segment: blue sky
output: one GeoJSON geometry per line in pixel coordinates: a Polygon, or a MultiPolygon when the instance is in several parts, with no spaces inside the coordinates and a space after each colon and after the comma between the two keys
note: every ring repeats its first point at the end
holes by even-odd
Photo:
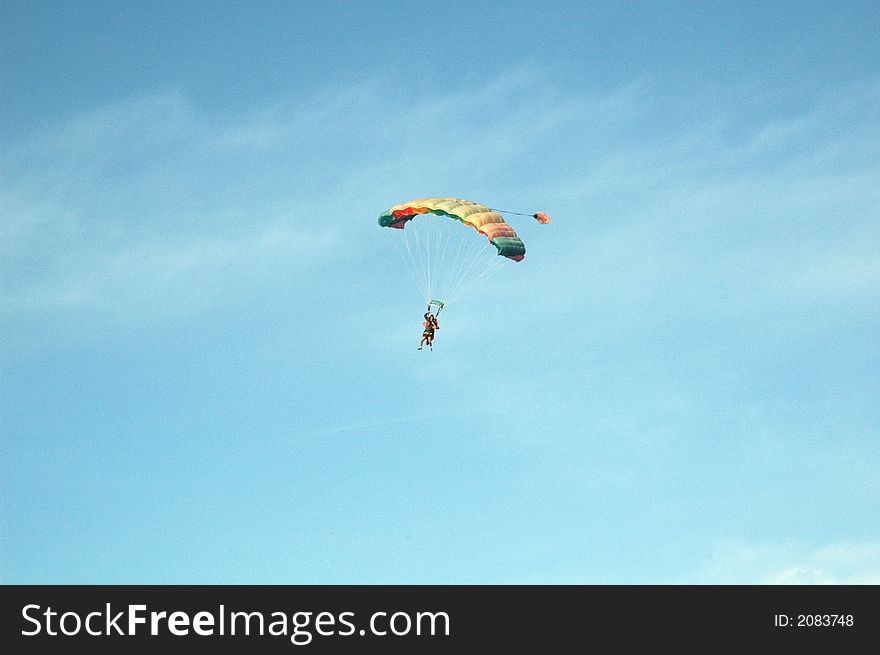
{"type": "Polygon", "coordinates": [[[880,583],[880,75],[879,14],[874,3],[424,3],[66,3],[6,1],[0,7],[0,575],[6,583],[880,583]],[[554,218],[550,226],[510,217],[529,249],[526,259],[483,282],[445,312],[433,353],[416,351],[423,307],[405,264],[375,219],[393,203],[446,194],[554,218]]]}

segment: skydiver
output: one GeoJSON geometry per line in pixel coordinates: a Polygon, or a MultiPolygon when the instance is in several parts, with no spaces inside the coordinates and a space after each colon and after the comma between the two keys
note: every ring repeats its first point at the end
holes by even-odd
{"type": "Polygon", "coordinates": [[[436,316],[428,312],[424,314],[425,321],[422,323],[424,327],[418,350],[422,349],[424,343],[427,342],[430,350],[433,351],[432,344],[435,329],[439,329],[439,323],[436,316]]]}

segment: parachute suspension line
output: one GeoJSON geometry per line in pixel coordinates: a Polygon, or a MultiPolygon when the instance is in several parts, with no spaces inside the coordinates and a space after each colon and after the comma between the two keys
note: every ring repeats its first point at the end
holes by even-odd
{"type": "Polygon", "coordinates": [[[424,262],[423,266],[424,286],[424,294],[430,299],[431,289],[430,247],[430,232],[427,230],[425,236],[418,232],[413,232],[414,240],[419,249],[419,261],[424,262]]]}
{"type": "MultiPolygon", "coordinates": [[[[404,234],[402,240],[405,247],[406,258],[411,270],[412,276],[420,293],[423,293],[421,276],[416,263],[417,254],[413,252],[413,249],[409,239],[409,235],[404,234]]],[[[392,238],[397,236],[394,232],[392,238]]]]}
{"type": "Polygon", "coordinates": [[[479,282],[489,277],[502,268],[509,265],[505,258],[501,256],[497,256],[489,261],[478,274],[470,278],[464,278],[457,286],[450,295],[450,300],[454,301],[460,294],[474,286],[479,282]]]}
{"type": "Polygon", "coordinates": [[[429,288],[428,286],[428,300],[432,299],[435,290],[441,282],[440,277],[441,269],[439,263],[439,256],[442,251],[441,244],[443,236],[438,227],[438,221],[429,221],[426,225],[430,228],[427,232],[428,258],[429,288]]]}
{"type": "Polygon", "coordinates": [[[455,287],[456,287],[465,274],[465,267],[470,256],[466,247],[471,243],[469,238],[471,235],[465,230],[456,231],[457,239],[457,248],[453,258],[455,265],[449,272],[449,282],[447,294],[455,287]]]}
{"type": "MultiPolygon", "coordinates": [[[[427,298],[430,298],[431,287],[430,274],[430,241],[425,234],[424,236],[414,231],[413,235],[415,243],[419,246],[420,261],[424,262],[423,264],[424,288],[424,292],[427,298]]],[[[410,227],[412,227],[412,220],[410,220],[410,227]]],[[[407,231],[405,226],[404,231],[407,231]]]]}
{"type": "Polygon", "coordinates": [[[406,246],[413,277],[420,292],[426,302],[430,299],[431,289],[430,272],[427,259],[429,244],[419,229],[413,229],[411,225],[409,229],[402,229],[404,241],[406,246]]]}
{"type": "Polygon", "coordinates": [[[494,208],[488,208],[492,211],[500,213],[516,215],[533,217],[535,214],[516,212],[494,208]]]}
{"type": "Polygon", "coordinates": [[[409,246],[409,242],[405,239],[398,239],[396,234],[392,234],[390,229],[388,232],[388,237],[394,245],[394,247],[406,263],[407,270],[418,288],[419,284],[419,279],[417,274],[416,276],[416,267],[409,246]]]}
{"type": "MultiPolygon", "coordinates": [[[[453,267],[458,261],[453,254],[456,249],[460,251],[463,240],[457,231],[449,230],[448,226],[437,220],[423,220],[411,221],[403,230],[402,244],[394,244],[409,267],[410,274],[425,302],[429,302],[437,290],[442,291],[451,287],[455,280],[450,277],[453,267]],[[453,259],[446,265],[449,258],[453,259]],[[454,243],[458,237],[458,244],[454,243]]],[[[396,230],[392,236],[393,240],[401,239],[396,230]]]]}
{"type": "Polygon", "coordinates": [[[433,298],[437,290],[442,288],[442,269],[440,265],[440,256],[442,252],[442,243],[445,235],[439,228],[439,221],[433,221],[432,226],[431,241],[433,250],[432,255],[431,268],[432,280],[431,297],[433,298]]]}
{"type": "Polygon", "coordinates": [[[489,239],[481,237],[503,234],[517,235],[498,225],[490,228],[485,227],[489,222],[505,224],[498,214],[507,214],[533,218],[541,225],[550,223],[550,217],[543,212],[529,213],[489,208],[470,201],[453,198],[428,198],[397,205],[379,216],[380,226],[396,228],[390,232],[400,239],[397,229],[404,232],[404,245],[397,244],[403,250],[412,276],[430,310],[435,307],[438,315],[445,304],[455,300],[462,291],[492,275],[503,266],[509,266],[507,257],[498,254],[498,250],[518,259],[522,246],[518,239],[511,243],[501,240],[501,246],[494,248],[489,239]],[[472,234],[471,228],[478,232],[479,236],[472,234]],[[491,217],[485,212],[495,212],[491,217]],[[480,208],[475,214],[474,207],[480,208]]]}
{"type": "Polygon", "coordinates": [[[455,278],[455,282],[449,294],[452,297],[465,280],[473,274],[474,270],[479,264],[481,259],[480,255],[485,253],[484,245],[480,240],[476,239],[468,243],[470,244],[468,251],[461,259],[462,264],[461,271],[455,278]],[[475,249],[474,242],[482,246],[478,249],[475,249]]]}
{"type": "MultiPolygon", "coordinates": [[[[496,249],[482,234],[474,234],[471,230],[479,231],[471,224],[457,225],[464,220],[454,216],[415,215],[399,231],[403,231],[403,244],[396,244],[410,270],[410,274],[428,307],[442,308],[443,304],[455,301],[462,292],[490,276],[507,263],[506,258],[497,254],[496,249]]],[[[388,230],[393,237],[400,238],[396,230],[388,230]]],[[[517,212],[508,212],[526,216],[517,212]]]]}
{"type": "Polygon", "coordinates": [[[413,253],[413,245],[417,246],[418,244],[412,244],[409,236],[404,229],[403,241],[406,247],[406,251],[411,269],[412,275],[421,294],[425,296],[424,281],[423,276],[420,270],[417,262],[419,256],[418,252],[413,253]]]}
{"type": "Polygon", "coordinates": [[[485,279],[509,263],[504,257],[497,255],[494,257],[488,256],[484,248],[478,258],[471,260],[472,264],[466,272],[458,279],[457,283],[451,290],[449,294],[449,301],[453,301],[458,297],[460,293],[470,288],[480,281],[485,279]]]}
{"type": "Polygon", "coordinates": [[[493,270],[502,264],[497,257],[491,257],[488,251],[495,248],[484,240],[465,233],[465,239],[461,241],[462,249],[467,246],[467,252],[457,258],[460,266],[447,294],[447,301],[453,301],[457,296],[460,289],[471,286],[471,282],[486,276],[487,271],[493,270]]]}
{"type": "Polygon", "coordinates": [[[394,243],[401,257],[407,263],[407,267],[416,287],[420,293],[424,294],[423,286],[421,278],[419,274],[419,269],[412,251],[409,239],[407,235],[401,240],[397,234],[393,234],[389,230],[389,237],[394,243]]]}
{"type": "Polygon", "coordinates": [[[430,290],[431,299],[437,288],[442,289],[442,256],[444,239],[449,236],[441,230],[439,225],[439,221],[432,221],[433,229],[431,239],[433,248],[431,265],[432,283],[432,287],[430,290]]]}
{"type": "MultiPolygon", "coordinates": [[[[425,297],[426,302],[431,300],[438,285],[442,285],[442,259],[445,251],[444,235],[437,221],[420,219],[416,224],[412,219],[409,223],[409,227],[404,229],[417,245],[421,264],[421,270],[424,280],[422,291],[425,297]]],[[[448,232],[445,238],[448,239],[448,232]]]]}
{"type": "Polygon", "coordinates": [[[442,244],[444,236],[439,225],[439,221],[428,221],[427,225],[430,228],[427,233],[427,237],[429,250],[428,257],[429,284],[428,293],[428,301],[432,298],[437,288],[442,285],[440,258],[442,251],[442,244]]]}
{"type": "Polygon", "coordinates": [[[506,210],[494,209],[489,210],[494,211],[500,213],[511,214],[521,216],[527,216],[531,217],[535,219],[541,224],[547,224],[551,222],[551,220],[549,216],[543,212],[538,212],[530,214],[526,213],[516,212],[506,210]]]}
{"type": "Polygon", "coordinates": [[[441,289],[445,289],[449,287],[449,270],[444,265],[445,260],[451,238],[451,230],[446,230],[442,231],[446,234],[443,240],[443,248],[438,265],[438,271],[445,274],[440,287],[441,289]]]}
{"type": "Polygon", "coordinates": [[[438,217],[433,220],[422,220],[417,224],[411,222],[410,227],[418,242],[425,245],[424,251],[423,268],[428,277],[425,291],[427,300],[432,300],[436,291],[447,295],[441,301],[448,301],[448,293],[451,289],[460,286],[476,259],[486,253],[480,251],[481,241],[473,238],[467,229],[462,230],[448,222],[456,219],[438,217]]]}

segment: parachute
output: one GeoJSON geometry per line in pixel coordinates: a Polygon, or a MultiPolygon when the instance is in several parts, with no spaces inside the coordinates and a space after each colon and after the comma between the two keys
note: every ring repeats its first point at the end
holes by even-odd
{"type": "Polygon", "coordinates": [[[527,214],[494,209],[475,202],[452,197],[418,199],[396,205],[381,214],[378,221],[380,226],[403,232],[390,235],[400,250],[428,306],[438,307],[438,314],[445,304],[455,299],[459,293],[504,266],[524,259],[526,250],[523,242],[511,226],[506,223],[501,213],[531,216],[544,225],[551,220],[545,213],[527,214]]]}

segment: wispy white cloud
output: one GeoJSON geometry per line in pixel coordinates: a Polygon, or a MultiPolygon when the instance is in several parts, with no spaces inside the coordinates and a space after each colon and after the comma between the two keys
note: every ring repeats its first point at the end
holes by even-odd
{"type": "Polygon", "coordinates": [[[773,585],[794,584],[862,584],[873,585],[880,584],[880,542],[841,541],[811,549],[797,544],[748,544],[737,542],[729,542],[718,546],[703,570],[685,582],[693,584],[762,584],[773,585]]]}
{"type": "Polygon", "coordinates": [[[310,198],[287,198],[283,191],[272,195],[243,177],[252,176],[249,145],[277,139],[264,121],[246,118],[241,125],[227,125],[199,112],[177,94],[125,100],[94,111],[16,145],[3,156],[4,188],[0,198],[4,263],[1,288],[6,315],[37,310],[101,309],[138,317],[149,303],[172,304],[179,311],[262,282],[270,265],[282,273],[325,257],[339,233],[333,223],[308,220],[318,203],[310,198]],[[218,156],[218,143],[228,152],[218,156]]]}
{"type": "Polygon", "coordinates": [[[54,279],[37,281],[6,295],[7,307],[16,309],[85,308],[112,305],[120,315],[132,309],[130,302],[142,307],[144,302],[156,302],[177,307],[198,306],[215,302],[232,279],[257,281],[271,276],[269,265],[276,270],[288,270],[291,262],[307,261],[315,257],[315,253],[325,253],[332,244],[332,234],[309,233],[289,224],[280,222],[263,226],[254,233],[219,238],[199,237],[185,240],[145,242],[117,251],[91,255],[87,264],[54,279]]]}
{"type": "Polygon", "coordinates": [[[687,110],[694,120],[676,120],[659,89],[639,79],[605,94],[574,93],[553,85],[535,69],[524,65],[478,88],[402,89],[378,80],[277,101],[231,117],[200,110],[178,92],[131,98],[97,109],[19,143],[3,155],[3,288],[8,311],[37,306],[74,306],[122,295],[133,299],[212,269],[217,279],[242,275],[239,266],[276,247],[298,248],[298,258],[330,252],[309,246],[336,240],[336,252],[356,252],[378,213],[391,203],[416,195],[454,193],[556,214],[553,225],[526,233],[545,263],[517,282],[543,288],[533,301],[554,314],[590,303],[636,302],[651,297],[699,299],[702,309],[723,312],[781,302],[871,298],[880,289],[880,237],[871,218],[880,215],[880,163],[876,158],[880,137],[868,116],[875,115],[880,96],[874,83],[832,93],[820,104],[788,118],[774,117],[739,126],[733,113],[687,110]],[[566,284],[567,293],[546,294],[548,280],[566,284]],[[279,244],[269,246],[262,235],[275,234],[279,244]],[[669,129],[655,124],[666,116],[669,129]]]}
{"type": "Polygon", "coordinates": [[[567,311],[587,300],[593,305],[644,305],[645,300],[662,297],[668,308],[687,305],[723,317],[733,313],[872,300],[880,291],[880,131],[874,118],[880,110],[880,90],[875,82],[829,91],[826,98],[790,117],[755,118],[744,127],[736,114],[702,114],[687,123],[670,121],[669,129],[647,130],[641,121],[657,112],[662,103],[648,91],[640,97],[645,110],[629,121],[638,141],[617,135],[602,141],[605,151],[586,153],[579,171],[573,168],[543,187],[560,206],[551,228],[557,240],[577,245],[556,253],[550,265],[537,270],[537,283],[545,286],[549,279],[563,281],[570,292],[559,297],[539,296],[549,312],[567,311]]]}
{"type": "MultiPolygon", "coordinates": [[[[7,315],[34,309],[115,306],[120,313],[148,298],[168,294],[184,306],[219,289],[241,288],[230,281],[251,274],[254,262],[285,247],[296,261],[321,258],[335,240],[335,252],[357,252],[357,238],[375,226],[373,216],[408,192],[447,193],[516,161],[545,136],[584,118],[584,101],[559,92],[541,99],[537,72],[523,66],[482,87],[393,93],[377,81],[319,91],[308,97],[287,98],[233,117],[202,111],[177,92],[129,98],[100,107],[18,142],[1,156],[5,182],[2,194],[4,272],[1,286],[7,315]],[[354,232],[347,228],[349,215],[357,223],[354,232]]],[[[632,104],[632,89],[624,89],[623,100],[602,97],[588,101],[590,114],[618,115],[620,104],[632,104]]]]}

